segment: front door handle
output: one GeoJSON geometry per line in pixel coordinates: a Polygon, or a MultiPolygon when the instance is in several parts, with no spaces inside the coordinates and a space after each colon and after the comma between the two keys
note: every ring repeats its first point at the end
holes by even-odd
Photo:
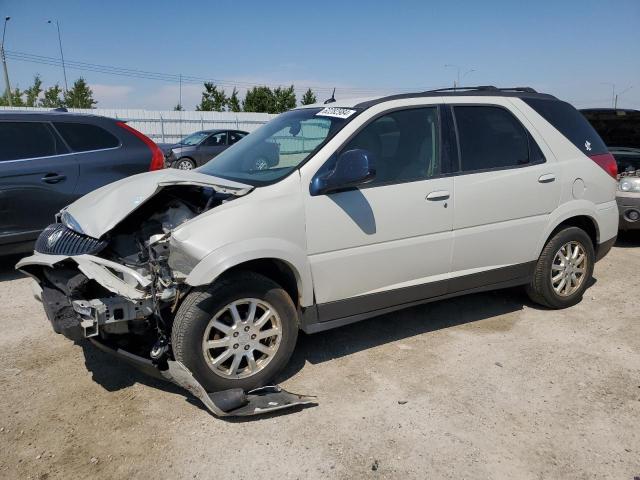
{"type": "Polygon", "coordinates": [[[41,180],[42,182],[52,184],[58,183],[62,181],[66,180],[66,175],[59,174],[55,173],[47,173],[41,180]]]}
{"type": "Polygon", "coordinates": [[[538,180],[539,183],[550,183],[554,181],[555,181],[555,175],[553,174],[544,174],[539,177],[538,180]]]}
{"type": "Polygon", "coordinates": [[[449,191],[443,190],[439,190],[441,191],[434,191],[428,194],[426,198],[427,200],[432,201],[440,201],[449,199],[450,195],[449,191]]]}

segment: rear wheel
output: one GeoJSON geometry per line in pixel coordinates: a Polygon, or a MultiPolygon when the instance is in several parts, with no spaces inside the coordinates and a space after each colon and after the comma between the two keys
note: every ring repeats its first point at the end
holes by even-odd
{"type": "Polygon", "coordinates": [[[559,309],[572,306],[580,302],[592,276],[595,259],[595,253],[591,239],[587,233],[578,227],[568,227],[557,232],[548,242],[539,257],[531,284],[527,288],[527,292],[532,300],[550,308],[559,309]]]}
{"type": "Polygon", "coordinates": [[[172,345],[175,358],[191,370],[197,380],[210,392],[232,388],[252,389],[265,384],[285,366],[294,349],[298,333],[297,314],[294,304],[288,295],[278,284],[263,276],[248,271],[230,276],[204,289],[191,292],[185,299],[175,317],[172,334],[172,345]]]}

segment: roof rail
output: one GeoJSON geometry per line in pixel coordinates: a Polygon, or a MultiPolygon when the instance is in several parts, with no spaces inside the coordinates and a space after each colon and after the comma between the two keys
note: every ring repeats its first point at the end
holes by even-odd
{"type": "Polygon", "coordinates": [[[456,87],[441,88],[439,89],[429,90],[422,93],[431,93],[455,91],[506,91],[506,92],[510,91],[532,93],[537,93],[537,91],[530,87],[514,87],[500,88],[490,85],[486,85],[482,86],[456,87]]]}

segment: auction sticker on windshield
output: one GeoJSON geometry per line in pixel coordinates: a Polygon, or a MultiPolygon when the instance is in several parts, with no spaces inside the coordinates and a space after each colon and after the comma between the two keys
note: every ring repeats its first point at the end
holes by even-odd
{"type": "Polygon", "coordinates": [[[326,107],[315,115],[317,116],[323,116],[340,118],[344,119],[348,118],[356,112],[356,110],[346,108],[330,107],[326,107]]]}

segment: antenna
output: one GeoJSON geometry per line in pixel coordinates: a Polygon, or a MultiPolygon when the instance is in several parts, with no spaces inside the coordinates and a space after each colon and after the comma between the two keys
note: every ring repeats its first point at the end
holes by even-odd
{"type": "Polygon", "coordinates": [[[329,99],[325,100],[324,104],[327,104],[336,102],[335,97],[335,92],[336,88],[334,87],[332,94],[332,95],[329,99]]]}

